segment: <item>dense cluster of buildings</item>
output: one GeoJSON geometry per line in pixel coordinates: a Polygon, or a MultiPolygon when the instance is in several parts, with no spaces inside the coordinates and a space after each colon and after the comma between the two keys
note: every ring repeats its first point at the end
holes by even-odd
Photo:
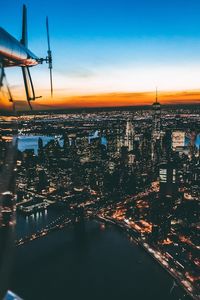
{"type": "Polygon", "coordinates": [[[132,194],[142,191],[154,181],[161,177],[161,191],[173,189],[181,189],[184,197],[199,198],[198,182],[199,174],[199,149],[195,142],[198,135],[198,123],[194,130],[188,130],[196,120],[189,117],[166,115],[161,117],[160,104],[156,101],[153,105],[153,118],[151,113],[148,117],[135,115],[134,113],[117,115],[113,112],[102,114],[100,118],[82,120],[82,116],[73,120],[50,120],[48,124],[44,124],[48,129],[48,135],[59,133],[59,137],[51,140],[48,144],[44,144],[42,138],[38,138],[38,149],[37,153],[32,149],[26,150],[18,155],[19,182],[20,186],[33,189],[38,192],[50,193],[61,188],[67,192],[77,189],[88,190],[93,190],[101,196],[110,195],[120,195],[132,194]],[[166,181],[167,188],[162,187],[166,181]],[[52,130],[50,133],[50,124],[52,124],[52,130]]]}
{"type": "MultiPolygon", "coordinates": [[[[94,216],[99,214],[130,226],[141,237],[160,252],[173,258],[184,277],[190,289],[200,290],[200,278],[198,274],[200,266],[199,253],[200,181],[200,113],[198,108],[161,108],[156,95],[156,100],[152,108],[133,110],[117,110],[54,115],[47,114],[34,116],[26,115],[19,117],[18,122],[19,137],[24,137],[23,151],[18,150],[17,157],[17,176],[16,180],[17,192],[17,213],[28,215],[53,207],[58,207],[69,211],[82,207],[94,216]],[[36,145],[31,149],[26,141],[26,135],[36,140],[36,145]],[[51,138],[46,141],[47,134],[51,138]]],[[[0,138],[1,155],[0,160],[0,165],[3,165],[3,155],[9,135],[6,131],[7,139],[0,138]]]]}

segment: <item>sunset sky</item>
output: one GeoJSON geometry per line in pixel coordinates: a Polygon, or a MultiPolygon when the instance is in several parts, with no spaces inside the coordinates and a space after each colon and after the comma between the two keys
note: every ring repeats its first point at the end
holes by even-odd
{"type": "MultiPolygon", "coordinates": [[[[45,16],[49,16],[54,69],[54,87],[55,91],[53,100],[49,99],[49,76],[47,66],[38,66],[31,69],[31,71],[37,94],[43,96],[42,100],[37,100],[36,108],[55,106],[60,107],[101,106],[149,104],[155,99],[155,88],[158,87],[161,103],[169,103],[198,102],[200,98],[200,0],[88,0],[26,1],[16,0],[1,2],[1,11],[0,26],[20,40],[21,34],[21,11],[23,2],[27,5],[28,11],[29,47],[38,57],[45,57],[47,49],[45,27],[45,16]]],[[[25,99],[21,72],[20,68],[6,70],[15,100],[25,99]]],[[[23,101],[17,106],[24,107],[23,101]]]]}

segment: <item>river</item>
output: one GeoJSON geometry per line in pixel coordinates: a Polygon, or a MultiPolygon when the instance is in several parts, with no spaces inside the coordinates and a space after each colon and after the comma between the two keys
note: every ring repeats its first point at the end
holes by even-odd
{"type": "MultiPolygon", "coordinates": [[[[184,297],[182,289],[173,286],[174,280],[154,259],[139,246],[125,233],[115,226],[105,225],[97,221],[86,221],[85,224],[73,225],[56,232],[51,233],[47,236],[29,243],[21,246],[16,249],[16,256],[13,274],[13,279],[10,288],[19,295],[26,300],[50,300],[71,299],[76,300],[80,299],[87,300],[108,300],[128,299],[137,300],[188,300],[190,297],[184,297]]],[[[59,217],[61,213],[57,211],[46,210],[33,216],[25,217],[17,215],[17,223],[16,234],[18,239],[31,234],[44,227],[59,217]]],[[[39,136],[20,136],[18,146],[20,150],[33,149],[37,155],[38,140],[39,136]]],[[[41,136],[45,144],[54,137],[41,136]]]]}
{"type": "MultiPolygon", "coordinates": [[[[62,140],[61,136],[55,137],[56,136],[37,135],[18,135],[18,149],[22,152],[26,150],[27,149],[33,149],[35,154],[37,155],[38,153],[38,139],[41,138],[44,146],[50,141],[56,139],[57,139],[61,147],[63,147],[63,138],[62,140]]],[[[98,131],[95,131],[93,134],[88,137],[88,142],[90,143],[92,139],[98,137],[98,131]]],[[[102,144],[107,145],[107,141],[105,137],[102,137],[101,140],[102,144]]]]}
{"type": "MultiPolygon", "coordinates": [[[[51,233],[45,237],[21,246],[17,248],[13,276],[13,280],[10,288],[19,295],[26,300],[50,300],[71,299],[76,300],[81,299],[88,300],[92,299],[98,300],[102,299],[107,300],[129,299],[138,300],[169,300],[190,299],[183,296],[182,290],[176,287],[170,292],[173,285],[173,281],[172,277],[123,231],[112,225],[107,225],[103,224],[98,221],[87,221],[83,224],[71,225],[59,231],[51,233]]],[[[18,233],[23,231],[22,237],[26,232],[28,227],[33,228],[34,218],[28,220],[19,216],[17,228],[18,233]]],[[[54,212],[52,212],[48,222],[48,215],[39,215],[35,220],[35,231],[38,223],[41,228],[42,221],[46,224],[52,220],[54,212]]]]}
{"type": "MultiPolygon", "coordinates": [[[[23,152],[24,150],[29,149],[33,149],[36,155],[37,155],[38,151],[38,140],[40,137],[43,141],[43,144],[44,146],[51,140],[55,139],[55,136],[36,135],[19,135],[18,138],[18,149],[23,152]]],[[[198,149],[200,146],[200,134],[198,134],[196,139],[195,143],[198,149]]],[[[98,137],[98,131],[97,131],[88,138],[89,143],[93,138],[98,137]]],[[[58,140],[61,147],[63,146],[63,139],[62,141],[61,137],[57,137],[57,141],[58,140]]],[[[101,140],[102,144],[107,145],[107,141],[105,137],[104,138],[103,136],[101,140]]],[[[190,140],[188,139],[190,138],[186,138],[185,141],[185,146],[188,146],[190,140]]]]}

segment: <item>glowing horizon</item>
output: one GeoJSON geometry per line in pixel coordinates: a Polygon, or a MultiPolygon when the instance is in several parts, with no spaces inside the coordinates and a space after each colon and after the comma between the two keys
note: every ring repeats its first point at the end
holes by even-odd
{"type": "MultiPolygon", "coordinates": [[[[49,75],[47,66],[38,66],[30,69],[35,87],[36,95],[44,97],[33,102],[34,107],[80,107],[121,106],[150,104],[155,100],[154,91],[158,86],[160,103],[199,103],[200,95],[200,36],[198,28],[200,4],[195,0],[191,0],[189,4],[183,6],[181,0],[168,0],[161,3],[157,0],[143,0],[139,1],[119,0],[86,1],[77,0],[76,3],[59,0],[55,3],[44,0],[39,5],[39,0],[34,1],[26,0],[20,0],[15,3],[6,2],[2,5],[4,13],[1,19],[1,26],[14,36],[19,39],[21,34],[21,8],[24,2],[28,7],[28,25],[29,48],[39,57],[45,57],[47,48],[44,22],[46,14],[49,16],[53,59],[54,99],[49,99],[49,75]],[[7,11],[15,22],[8,22],[7,11]],[[187,14],[187,20],[183,17],[187,14]]],[[[20,68],[7,68],[6,73],[14,98],[21,109],[26,107],[20,99],[26,100],[20,68]]]]}
{"type": "MultiPolygon", "coordinates": [[[[39,100],[31,102],[35,110],[62,109],[88,108],[111,107],[139,106],[152,105],[155,100],[155,91],[150,92],[124,93],[109,93],[92,95],[70,96],[64,98],[60,97],[53,100],[47,97],[42,98],[39,100]]],[[[179,91],[173,92],[167,91],[159,93],[158,101],[163,105],[168,105],[172,104],[176,105],[180,104],[200,104],[200,90],[194,90],[192,91],[179,91]]],[[[29,108],[26,101],[18,100],[15,103],[16,108],[18,111],[25,110],[29,110],[29,108]]]]}

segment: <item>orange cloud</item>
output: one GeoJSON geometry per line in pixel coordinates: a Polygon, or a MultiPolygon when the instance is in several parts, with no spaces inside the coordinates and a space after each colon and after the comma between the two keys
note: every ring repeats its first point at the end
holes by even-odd
{"type": "MultiPolygon", "coordinates": [[[[35,100],[32,104],[34,109],[39,110],[57,109],[72,108],[97,107],[111,107],[128,106],[147,105],[151,105],[155,100],[155,92],[148,92],[126,93],[110,93],[91,95],[86,95],[70,96],[62,97],[58,90],[57,96],[52,99],[47,97],[35,100]]],[[[159,102],[162,104],[189,104],[187,103],[196,104],[200,104],[200,90],[195,90],[191,91],[165,91],[159,93],[159,102]]],[[[17,110],[27,110],[28,108],[26,101],[21,101],[16,101],[16,106],[17,110]]]]}
{"type": "MultiPolygon", "coordinates": [[[[62,97],[56,98],[52,101],[41,101],[39,105],[47,105],[52,107],[63,108],[91,107],[108,107],[131,106],[144,105],[148,105],[152,104],[155,100],[155,92],[143,92],[139,93],[113,93],[92,95],[72,96],[62,97]]],[[[177,104],[196,103],[200,103],[200,91],[181,91],[179,92],[161,92],[159,95],[159,102],[162,104],[177,104]]]]}

